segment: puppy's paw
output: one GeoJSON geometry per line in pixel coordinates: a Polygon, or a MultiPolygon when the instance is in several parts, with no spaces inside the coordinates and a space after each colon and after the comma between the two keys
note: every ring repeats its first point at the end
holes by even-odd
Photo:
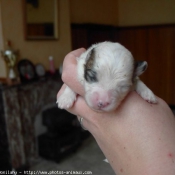
{"type": "Polygon", "coordinates": [[[72,91],[73,90],[67,88],[59,98],[58,98],[56,103],[57,103],[59,108],[62,109],[67,109],[72,107],[74,103],[74,102],[76,99],[76,93],[72,91]]]}
{"type": "Polygon", "coordinates": [[[151,90],[147,88],[148,89],[145,89],[138,94],[144,99],[150,103],[157,103],[157,99],[154,94],[151,90]]]}
{"type": "Polygon", "coordinates": [[[56,103],[57,103],[59,108],[63,109],[67,109],[72,107],[74,102],[76,99],[76,95],[74,94],[63,94],[58,98],[56,103]]]}
{"type": "Polygon", "coordinates": [[[135,89],[136,91],[142,98],[150,103],[157,103],[157,99],[154,94],[138,77],[135,79],[135,89]]]}

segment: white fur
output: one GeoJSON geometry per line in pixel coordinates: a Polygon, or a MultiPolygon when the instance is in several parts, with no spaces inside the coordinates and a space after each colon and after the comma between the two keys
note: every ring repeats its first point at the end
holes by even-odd
{"type": "Polygon", "coordinates": [[[67,86],[66,87],[62,95],[61,95],[57,101],[59,108],[63,109],[64,108],[68,108],[72,107],[73,104],[76,99],[76,93],[73,91],[67,86]]]}
{"type": "MultiPolygon", "coordinates": [[[[78,80],[83,86],[85,90],[85,99],[89,107],[90,107],[94,110],[101,111],[110,111],[116,109],[121,102],[131,89],[135,90],[141,97],[149,102],[153,103],[157,102],[156,98],[151,90],[136,76],[133,81],[134,61],[132,54],[123,46],[118,43],[106,42],[101,43],[95,44],[93,45],[77,59],[77,66],[78,80]],[[88,83],[84,78],[84,65],[87,61],[88,53],[95,48],[95,60],[93,68],[97,73],[98,82],[88,83]],[[106,107],[102,108],[98,108],[94,103],[92,99],[94,98],[94,94],[97,94],[97,99],[102,101],[106,104],[107,103],[106,107]]],[[[71,90],[68,86],[61,96],[57,99],[58,107],[61,108],[67,108],[71,107],[76,99],[76,93],[71,90]]]]}

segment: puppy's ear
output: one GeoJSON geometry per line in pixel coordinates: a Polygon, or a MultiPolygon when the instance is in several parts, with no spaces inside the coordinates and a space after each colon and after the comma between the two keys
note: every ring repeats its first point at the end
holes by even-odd
{"type": "Polygon", "coordinates": [[[146,61],[136,61],[135,63],[134,76],[135,77],[140,76],[144,71],[145,73],[146,68],[147,70],[147,66],[148,66],[146,61]]]}

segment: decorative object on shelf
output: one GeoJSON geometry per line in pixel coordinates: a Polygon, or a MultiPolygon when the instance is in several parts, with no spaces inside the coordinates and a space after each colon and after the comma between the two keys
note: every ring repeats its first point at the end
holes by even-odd
{"type": "Polygon", "coordinates": [[[55,70],[56,71],[54,66],[53,57],[54,56],[49,56],[49,60],[50,68],[50,72],[51,74],[55,74],[55,70]]]}
{"type": "Polygon", "coordinates": [[[43,65],[39,63],[39,64],[36,65],[35,68],[36,73],[38,77],[42,77],[45,76],[46,72],[44,66],[43,65]]]}
{"type": "Polygon", "coordinates": [[[33,80],[37,79],[36,78],[36,76],[35,67],[33,63],[27,59],[24,59],[18,62],[18,69],[20,76],[21,82],[27,82],[33,80]]]}
{"type": "Polygon", "coordinates": [[[8,78],[10,81],[17,82],[18,80],[18,78],[16,68],[17,59],[19,55],[19,51],[17,50],[13,50],[11,46],[11,42],[9,41],[7,41],[7,49],[5,51],[1,51],[2,56],[4,59],[7,65],[8,69],[8,78]]]}

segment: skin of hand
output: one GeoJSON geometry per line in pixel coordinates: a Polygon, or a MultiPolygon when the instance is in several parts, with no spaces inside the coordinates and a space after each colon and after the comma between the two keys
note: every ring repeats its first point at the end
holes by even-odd
{"type": "Polygon", "coordinates": [[[76,57],[86,50],[82,48],[71,52],[65,57],[63,65],[63,72],[62,77],[64,84],[59,92],[58,91],[57,97],[61,94],[66,84],[78,94],[77,99],[72,108],[67,110],[77,116],[80,116],[84,118],[83,125],[94,137],[117,175],[123,174],[126,175],[175,175],[175,118],[172,112],[166,103],[161,99],[157,97],[159,103],[155,104],[151,104],[142,99],[136,92],[130,92],[120,105],[115,111],[99,113],[92,110],[88,107],[83,97],[84,95],[84,90],[76,78],[76,57]]]}

